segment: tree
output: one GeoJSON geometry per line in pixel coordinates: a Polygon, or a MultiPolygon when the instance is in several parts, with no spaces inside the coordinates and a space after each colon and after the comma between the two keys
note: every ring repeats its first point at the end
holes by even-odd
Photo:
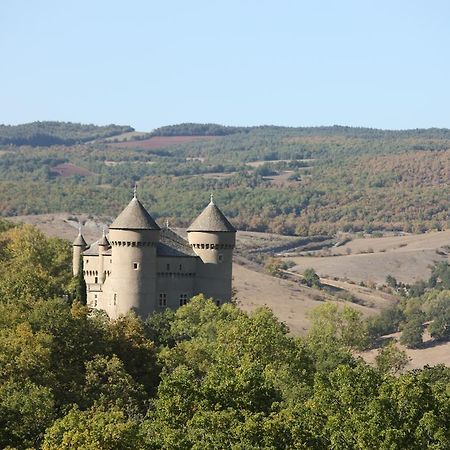
{"type": "Polygon", "coordinates": [[[368,338],[367,327],[360,312],[346,305],[342,307],[334,303],[326,303],[315,308],[311,313],[311,326],[308,335],[308,340],[315,345],[324,345],[328,344],[333,348],[336,344],[346,349],[364,349],[368,342],[368,338]]]}
{"type": "Polygon", "coordinates": [[[392,288],[395,289],[397,288],[397,284],[398,284],[396,279],[391,275],[387,275],[386,280],[386,284],[392,288]]]}
{"type": "Polygon", "coordinates": [[[392,341],[391,341],[379,350],[375,360],[376,365],[379,370],[383,373],[388,373],[395,374],[399,372],[406,367],[410,360],[405,351],[401,349],[392,341]]]}
{"type": "Polygon", "coordinates": [[[421,315],[414,315],[405,322],[402,327],[402,333],[400,339],[400,343],[405,345],[410,348],[415,348],[419,347],[422,343],[423,327],[423,321],[421,315]]]}
{"type": "Polygon", "coordinates": [[[320,278],[317,274],[313,268],[307,268],[303,273],[303,280],[306,285],[310,287],[315,287],[319,288],[321,287],[320,278]]]}
{"type": "Polygon", "coordinates": [[[127,417],[125,413],[116,407],[105,409],[101,406],[96,405],[85,411],[81,411],[76,407],[72,408],[63,418],[57,420],[46,432],[43,445],[43,450],[59,450],[65,448],[69,449],[88,450],[137,450],[144,449],[143,440],[139,428],[139,423],[135,420],[127,417]]]}

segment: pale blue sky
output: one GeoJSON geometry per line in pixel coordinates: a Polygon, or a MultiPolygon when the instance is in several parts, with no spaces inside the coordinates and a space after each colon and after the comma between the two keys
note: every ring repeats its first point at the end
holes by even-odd
{"type": "Polygon", "coordinates": [[[387,128],[450,127],[450,2],[429,0],[391,1],[380,0],[290,1],[211,0],[207,1],[0,0],[0,123],[14,124],[37,120],[58,120],[102,124],[111,123],[128,124],[140,130],[149,130],[158,126],[182,122],[213,122],[232,125],[274,124],[296,126],[339,124],[387,128]]]}

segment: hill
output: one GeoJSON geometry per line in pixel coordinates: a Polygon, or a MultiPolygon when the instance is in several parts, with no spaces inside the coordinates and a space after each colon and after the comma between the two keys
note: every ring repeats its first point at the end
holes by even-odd
{"type": "Polygon", "coordinates": [[[440,230],[449,228],[450,190],[448,174],[450,170],[450,133],[449,129],[403,130],[399,131],[344,127],[223,127],[207,124],[182,124],[156,129],[150,139],[146,133],[121,133],[116,127],[101,133],[118,133],[117,138],[92,141],[102,130],[96,128],[79,137],[63,132],[67,124],[55,125],[65,143],[83,139],[90,141],[69,146],[56,145],[35,147],[0,145],[0,213],[4,216],[64,212],[115,215],[128,199],[132,185],[137,181],[141,197],[156,217],[179,226],[186,226],[204,205],[210,192],[214,191],[221,207],[239,229],[304,236],[332,235],[340,231],[349,232],[398,231],[418,233],[430,230],[440,230]],[[72,168],[61,173],[60,166],[72,168]]]}
{"type": "Polygon", "coordinates": [[[132,127],[127,126],[109,125],[105,126],[87,125],[77,123],[48,121],[39,121],[30,123],[18,125],[0,125],[0,145],[12,145],[19,146],[23,145],[38,146],[65,145],[71,145],[122,134],[126,132],[135,131],[132,127]]]}

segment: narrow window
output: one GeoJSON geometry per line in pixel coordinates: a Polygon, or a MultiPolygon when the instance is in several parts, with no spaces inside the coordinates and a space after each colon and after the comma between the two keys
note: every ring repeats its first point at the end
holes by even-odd
{"type": "Polygon", "coordinates": [[[184,293],[182,294],[180,294],[180,306],[186,305],[188,302],[188,295],[184,293]]]}
{"type": "Polygon", "coordinates": [[[218,260],[219,262],[223,262],[223,254],[219,254],[218,256],[218,260]]]}
{"type": "Polygon", "coordinates": [[[97,307],[97,294],[95,294],[94,297],[94,307],[97,307]]]}
{"type": "Polygon", "coordinates": [[[170,269],[170,264],[167,264],[166,266],[166,270],[169,271],[170,269]]]}
{"type": "Polygon", "coordinates": [[[220,300],[216,300],[216,306],[220,306],[220,300]]]}
{"type": "Polygon", "coordinates": [[[133,266],[134,270],[138,270],[139,268],[139,263],[135,262],[134,261],[133,266]]]}
{"type": "Polygon", "coordinates": [[[98,279],[97,275],[94,279],[94,284],[97,284],[98,283],[98,279]]]}
{"type": "Polygon", "coordinates": [[[167,293],[159,293],[159,305],[160,307],[164,307],[167,306],[167,293]]]}
{"type": "Polygon", "coordinates": [[[114,293],[113,300],[113,304],[116,305],[117,305],[117,293],[114,293]]]}
{"type": "Polygon", "coordinates": [[[179,265],[179,269],[181,272],[182,268],[182,264],[179,265]]]}

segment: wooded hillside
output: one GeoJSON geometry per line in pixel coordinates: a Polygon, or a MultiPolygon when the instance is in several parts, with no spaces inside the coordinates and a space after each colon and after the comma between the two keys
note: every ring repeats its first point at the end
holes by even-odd
{"type": "Polygon", "coordinates": [[[71,145],[122,134],[126,132],[134,131],[133,127],[125,126],[111,125],[103,126],[89,125],[67,122],[58,122],[45,121],[41,122],[34,122],[26,124],[16,125],[0,125],[0,145],[12,145],[19,146],[23,145],[38,146],[63,145],[71,145]]]}
{"type": "MultiPolygon", "coordinates": [[[[45,213],[63,211],[108,215],[114,217],[128,201],[133,184],[138,181],[141,198],[155,217],[161,220],[168,218],[173,225],[185,226],[198,214],[207,202],[210,192],[214,192],[219,205],[237,226],[242,229],[304,235],[331,234],[341,231],[365,232],[390,230],[419,232],[449,228],[450,190],[450,131],[446,129],[391,131],[344,127],[291,128],[265,126],[267,127],[233,128],[233,134],[217,136],[213,139],[145,146],[141,141],[133,148],[133,142],[120,143],[100,142],[63,146],[16,147],[0,146],[0,215],[45,213]]],[[[158,130],[154,133],[199,133],[219,132],[215,125],[182,124],[158,130]]],[[[76,139],[69,134],[65,139],[76,139]]]]}

